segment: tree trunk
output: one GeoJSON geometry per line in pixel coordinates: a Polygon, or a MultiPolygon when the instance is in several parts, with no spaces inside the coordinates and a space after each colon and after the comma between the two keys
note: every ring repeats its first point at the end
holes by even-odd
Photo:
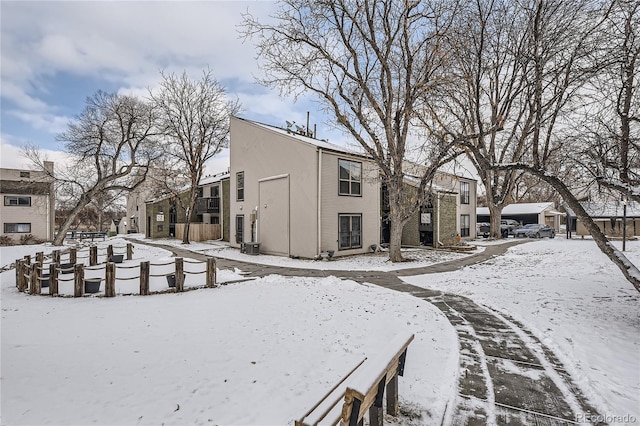
{"type": "Polygon", "coordinates": [[[402,216],[403,206],[402,207],[401,186],[398,190],[398,184],[394,184],[390,182],[387,186],[390,211],[389,214],[390,230],[389,253],[389,259],[393,262],[401,262],[404,260],[401,253],[402,233],[404,224],[402,216]]]}
{"type": "Polygon", "coordinates": [[[504,206],[494,204],[491,200],[487,200],[488,202],[488,206],[490,214],[490,236],[493,238],[502,238],[501,229],[501,213],[504,206]]]}
{"type": "Polygon", "coordinates": [[[61,225],[55,238],[54,239],[52,244],[55,246],[60,246],[62,245],[67,232],[71,227],[77,216],[80,212],[85,207],[90,203],[91,199],[91,195],[86,195],[81,197],[77,204],[69,214],[65,220],[61,225]]]}

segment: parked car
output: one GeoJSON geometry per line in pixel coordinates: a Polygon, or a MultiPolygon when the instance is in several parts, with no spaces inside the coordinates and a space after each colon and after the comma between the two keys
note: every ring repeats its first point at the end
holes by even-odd
{"type": "Polygon", "coordinates": [[[540,238],[547,236],[550,238],[555,238],[555,229],[547,225],[539,224],[529,224],[515,230],[514,233],[515,237],[519,237],[540,238]]]}
{"type": "Polygon", "coordinates": [[[477,233],[476,233],[478,237],[481,236],[487,239],[490,235],[490,223],[486,223],[480,222],[482,223],[477,223],[477,233]]]}
{"type": "Polygon", "coordinates": [[[505,238],[509,236],[507,235],[513,235],[515,229],[519,228],[523,225],[522,224],[516,220],[510,219],[502,219],[500,228],[502,237],[505,238]]]}

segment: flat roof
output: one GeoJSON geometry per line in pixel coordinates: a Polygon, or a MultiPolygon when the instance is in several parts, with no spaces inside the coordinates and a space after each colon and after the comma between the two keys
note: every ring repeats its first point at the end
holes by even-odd
{"type": "MultiPolygon", "coordinates": [[[[540,203],[516,203],[505,206],[502,211],[502,215],[534,214],[538,214],[550,208],[553,208],[553,202],[542,202],[540,203]]],[[[477,207],[476,212],[477,215],[489,215],[489,207],[477,207]]]]}

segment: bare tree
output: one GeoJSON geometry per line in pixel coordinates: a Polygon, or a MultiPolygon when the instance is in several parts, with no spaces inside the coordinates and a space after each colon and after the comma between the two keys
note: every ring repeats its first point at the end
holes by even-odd
{"type": "MultiPolygon", "coordinates": [[[[61,195],[72,206],[65,221],[61,224],[53,244],[61,245],[67,232],[80,212],[91,202],[98,199],[101,194],[112,191],[131,191],[144,181],[148,167],[159,154],[154,143],[155,114],[150,105],[134,97],[99,91],[87,100],[84,110],[73,120],[69,123],[66,131],[58,135],[57,139],[64,144],[68,157],[67,167],[57,169],[54,177],[57,188],[61,195]]],[[[35,164],[42,166],[44,161],[39,151],[33,147],[28,147],[25,153],[35,164]]]]}
{"type": "MultiPolygon", "coordinates": [[[[553,187],[575,212],[591,234],[601,251],[611,259],[634,286],[640,291],[640,271],[613,246],[580,204],[570,182],[565,181],[555,167],[564,163],[568,167],[577,167],[582,160],[578,155],[571,158],[579,146],[574,143],[578,138],[571,134],[571,124],[576,116],[576,111],[590,102],[589,82],[603,70],[602,45],[608,40],[605,36],[608,20],[612,18],[611,13],[616,1],[606,4],[599,1],[573,1],[547,0],[520,4],[526,24],[526,32],[522,42],[526,44],[525,54],[519,58],[523,65],[525,84],[526,107],[522,112],[530,124],[525,132],[527,139],[526,148],[519,160],[515,162],[496,161],[492,166],[502,171],[520,170],[536,176],[553,187]]],[[[465,144],[475,155],[479,149],[471,144],[465,144]]]]}
{"type": "Polygon", "coordinates": [[[583,143],[583,149],[579,151],[583,159],[583,169],[605,190],[615,195],[618,200],[621,196],[640,202],[640,91],[638,77],[640,69],[640,2],[625,0],[616,0],[605,24],[603,40],[607,42],[603,47],[602,61],[606,66],[591,82],[591,89],[594,94],[594,106],[585,111],[583,120],[580,120],[576,140],[583,143]]]}
{"type": "Polygon", "coordinates": [[[297,96],[303,92],[315,95],[324,109],[336,118],[337,127],[353,137],[379,167],[383,185],[387,190],[390,212],[390,261],[403,261],[400,249],[403,227],[424,201],[427,187],[438,168],[458,155],[451,138],[441,135],[432,135],[431,144],[425,144],[426,136],[419,134],[418,106],[434,92],[447,70],[449,57],[443,43],[457,7],[452,1],[434,1],[424,2],[369,0],[287,0],[281,2],[279,10],[268,24],[245,14],[241,32],[248,38],[254,38],[264,74],[260,81],[263,85],[280,89],[283,94],[297,96]],[[422,164],[417,180],[417,191],[404,191],[406,161],[411,153],[417,154],[411,159],[422,164]],[[412,146],[412,135],[417,133],[419,142],[412,146]]]}
{"type": "Polygon", "coordinates": [[[168,143],[165,148],[170,157],[166,161],[171,166],[165,166],[164,170],[172,170],[178,174],[165,181],[168,190],[175,194],[175,199],[185,211],[186,217],[182,242],[189,245],[189,231],[198,193],[198,185],[203,174],[205,163],[228,145],[229,127],[229,117],[240,112],[240,102],[228,99],[225,89],[214,77],[211,70],[205,70],[200,80],[191,80],[184,71],[182,75],[161,73],[162,77],[160,88],[156,93],[150,90],[150,98],[160,111],[160,130],[168,143]],[[177,195],[186,190],[180,183],[188,181],[188,197],[184,198],[177,195]]]}

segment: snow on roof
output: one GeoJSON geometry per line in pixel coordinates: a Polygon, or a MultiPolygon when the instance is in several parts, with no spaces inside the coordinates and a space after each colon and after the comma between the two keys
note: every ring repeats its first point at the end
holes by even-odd
{"type": "MultiPolygon", "coordinates": [[[[432,190],[439,193],[446,193],[457,194],[457,191],[431,182],[431,184],[427,184],[426,189],[428,190],[432,190]]],[[[405,175],[403,181],[408,184],[417,187],[420,183],[421,179],[415,176],[405,175]]]]}
{"type": "Polygon", "coordinates": [[[218,182],[226,178],[229,178],[230,174],[229,172],[223,172],[217,174],[205,176],[206,177],[201,178],[199,185],[205,185],[218,182]]]}
{"type": "Polygon", "coordinates": [[[299,141],[313,146],[324,149],[368,158],[368,156],[361,151],[333,144],[326,141],[303,135],[290,130],[271,125],[236,117],[242,120],[253,124],[263,128],[295,139],[299,141]]]}
{"type": "MultiPolygon", "coordinates": [[[[553,208],[553,202],[543,202],[541,203],[517,203],[508,205],[503,208],[502,213],[504,215],[531,214],[538,214],[550,208],[553,208]]],[[[475,210],[477,215],[489,215],[489,211],[488,207],[479,207],[475,210]]]]}
{"type": "MultiPolygon", "coordinates": [[[[623,217],[624,205],[622,201],[610,201],[606,202],[586,201],[580,202],[580,203],[587,213],[592,217],[598,218],[603,217],[623,217]]],[[[627,211],[626,213],[627,217],[640,217],[640,204],[630,201],[627,205],[627,211]]]]}

